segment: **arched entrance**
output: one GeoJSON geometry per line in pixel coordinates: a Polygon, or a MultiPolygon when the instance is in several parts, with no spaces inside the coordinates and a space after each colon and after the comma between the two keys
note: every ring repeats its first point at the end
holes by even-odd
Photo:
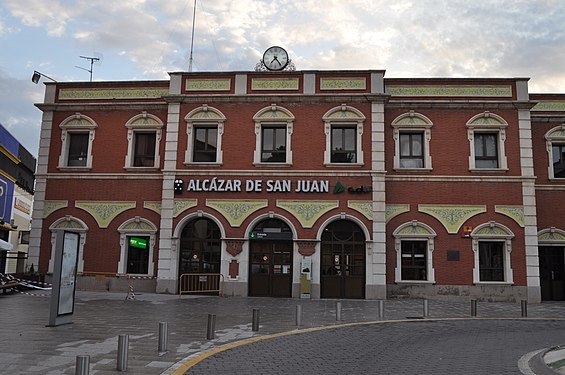
{"type": "Polygon", "coordinates": [[[365,297],[365,255],[366,251],[365,236],[363,232],[359,226],[353,222],[346,220],[339,220],[331,223],[324,230],[321,239],[321,298],[356,298],[361,299],[365,297]]]}
{"type": "Polygon", "coordinates": [[[275,219],[266,219],[257,224],[253,229],[250,235],[249,288],[249,296],[256,296],[287,297],[292,297],[292,273],[293,251],[292,232],[289,226],[281,220],[275,219]]]}
{"type": "MultiPolygon", "coordinates": [[[[197,218],[187,223],[182,232],[180,239],[179,262],[179,278],[184,274],[200,274],[207,273],[220,274],[221,252],[221,233],[220,229],[216,223],[210,219],[206,218],[197,218]]],[[[206,285],[208,289],[218,290],[219,286],[206,285]]],[[[219,282],[219,277],[213,279],[215,284],[219,282]]],[[[192,285],[188,288],[192,289],[192,285]]]]}

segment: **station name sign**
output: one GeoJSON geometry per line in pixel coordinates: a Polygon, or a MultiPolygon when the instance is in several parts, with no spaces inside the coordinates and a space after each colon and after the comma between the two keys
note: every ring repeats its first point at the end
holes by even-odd
{"type": "MultiPolygon", "coordinates": [[[[248,179],[244,180],[238,179],[224,179],[215,177],[210,179],[192,179],[187,182],[187,191],[192,192],[256,192],[279,193],[330,193],[330,184],[328,180],[305,180],[271,179],[267,180],[257,179],[248,179]]],[[[346,191],[350,193],[357,194],[371,193],[373,191],[371,186],[351,186],[346,188],[338,181],[333,188],[333,194],[338,194],[346,191]]]]}

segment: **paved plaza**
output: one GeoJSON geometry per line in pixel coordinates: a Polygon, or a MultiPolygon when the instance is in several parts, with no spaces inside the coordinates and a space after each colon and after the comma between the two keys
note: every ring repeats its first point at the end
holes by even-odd
{"type": "Polygon", "coordinates": [[[379,301],[341,300],[341,321],[336,321],[337,301],[289,299],[202,296],[179,296],[156,294],[137,294],[133,300],[125,300],[126,293],[77,292],[73,324],[47,328],[49,317],[49,297],[24,294],[0,294],[0,374],[75,374],[76,356],[90,355],[90,374],[116,374],[118,335],[129,335],[128,365],[126,373],[137,374],[359,374],[540,374],[548,368],[533,370],[528,362],[541,350],[565,343],[565,303],[556,302],[528,305],[528,318],[522,318],[521,303],[501,303],[477,302],[477,318],[471,318],[470,302],[428,301],[428,317],[424,318],[423,300],[395,299],[385,301],[385,318],[379,319],[379,301]],[[159,322],[166,322],[168,327],[167,353],[158,353],[159,322]],[[215,339],[207,340],[208,313],[216,316],[215,339]],[[252,331],[253,309],[259,309],[259,331],[252,331]],[[296,327],[297,304],[302,308],[301,326],[296,327]]]}

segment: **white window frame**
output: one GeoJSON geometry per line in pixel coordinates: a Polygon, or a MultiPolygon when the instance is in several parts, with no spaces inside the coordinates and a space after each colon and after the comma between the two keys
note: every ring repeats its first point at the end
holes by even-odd
{"type": "Polygon", "coordinates": [[[90,170],[92,167],[92,147],[95,136],[95,131],[98,126],[92,118],[76,112],[75,114],[66,118],[59,126],[62,130],[61,137],[61,153],[59,157],[58,166],[59,170],[90,170]],[[86,166],[68,166],[68,160],[71,134],[88,134],[88,142],[89,140],[88,148],[86,166]]]}
{"type": "Polygon", "coordinates": [[[498,171],[508,171],[507,159],[505,151],[506,129],[509,125],[502,117],[488,111],[483,112],[483,113],[476,115],[469,120],[466,125],[468,133],[468,138],[470,147],[469,166],[469,170],[473,172],[498,171]],[[497,142],[498,168],[477,168],[475,162],[475,157],[474,136],[475,132],[480,133],[491,133],[497,135],[497,142]]]}
{"type": "Polygon", "coordinates": [[[432,171],[432,159],[430,150],[431,130],[433,123],[429,118],[422,114],[411,111],[398,116],[390,123],[393,128],[393,137],[395,144],[395,151],[393,163],[393,170],[410,171],[432,171]],[[406,134],[404,133],[423,134],[423,145],[424,151],[423,158],[424,164],[422,168],[411,168],[401,167],[400,161],[401,161],[400,153],[401,148],[400,143],[400,134],[406,134]]]}
{"type": "Polygon", "coordinates": [[[560,144],[565,145],[565,123],[549,130],[545,135],[546,143],[546,147],[548,154],[548,176],[549,180],[565,181],[565,178],[555,177],[554,173],[553,162],[553,144],[560,144]]]}
{"type": "Polygon", "coordinates": [[[147,274],[128,274],[130,275],[153,276],[155,267],[153,258],[156,240],[157,227],[149,220],[137,216],[128,220],[121,224],[117,231],[120,233],[120,260],[119,260],[117,273],[121,275],[127,275],[127,265],[128,243],[127,238],[131,236],[140,237],[149,237],[148,271],[147,274]]]}
{"type": "Polygon", "coordinates": [[[126,124],[128,131],[127,135],[128,143],[128,151],[125,160],[125,164],[124,168],[127,170],[146,170],[159,168],[160,164],[160,142],[162,134],[163,122],[156,116],[143,111],[142,113],[131,118],[126,124]],[[154,164],[152,167],[142,166],[133,166],[135,154],[135,133],[155,133],[156,140],[155,141],[155,149],[154,164]]]}
{"type": "Polygon", "coordinates": [[[338,166],[343,167],[356,167],[364,165],[362,144],[363,126],[366,119],[362,112],[355,108],[342,103],[341,106],[334,107],[325,113],[322,118],[324,122],[324,130],[326,137],[326,149],[324,153],[324,165],[327,167],[334,167],[338,166]],[[345,125],[349,125],[356,129],[356,163],[331,163],[332,148],[331,146],[332,136],[332,127],[337,126],[341,127],[345,125]]]}
{"type": "Polygon", "coordinates": [[[226,121],[225,115],[219,110],[204,103],[203,105],[190,111],[184,118],[187,125],[187,148],[185,152],[184,164],[211,165],[223,165],[222,137],[224,132],[224,125],[226,121]],[[217,129],[216,160],[215,162],[197,162],[193,161],[194,153],[194,129],[200,127],[208,127],[217,129]]]}
{"type": "Polygon", "coordinates": [[[479,225],[471,232],[472,244],[472,250],[474,254],[473,284],[492,285],[513,285],[513,271],[511,265],[512,239],[515,237],[513,232],[507,227],[494,221],[490,221],[490,222],[479,225]],[[503,242],[504,246],[503,250],[504,254],[503,262],[504,276],[504,281],[480,281],[480,274],[479,249],[479,241],[495,242],[503,242]]]}
{"type": "Polygon", "coordinates": [[[393,234],[395,241],[396,260],[395,275],[395,283],[402,284],[431,284],[435,283],[435,270],[433,266],[433,253],[435,246],[435,238],[437,235],[435,231],[429,226],[416,220],[412,220],[397,227],[393,234]],[[426,280],[402,280],[402,261],[401,244],[403,240],[410,241],[427,241],[426,264],[426,280]]]}
{"type": "Polygon", "coordinates": [[[253,164],[256,166],[267,166],[271,167],[276,166],[292,166],[292,143],[293,125],[296,117],[287,109],[275,104],[273,104],[260,110],[253,116],[253,118],[255,125],[255,130],[254,128],[256,138],[253,164]],[[263,126],[286,128],[286,155],[285,162],[262,162],[262,132],[263,126]]]}
{"type": "Polygon", "coordinates": [[[84,246],[86,242],[86,237],[89,229],[85,222],[80,219],[67,214],[66,216],[60,218],[53,222],[49,228],[51,235],[51,253],[48,265],[48,273],[53,273],[54,267],[56,248],[57,231],[67,231],[79,233],[79,246],[77,266],[77,273],[82,274],[84,270],[84,246]]]}

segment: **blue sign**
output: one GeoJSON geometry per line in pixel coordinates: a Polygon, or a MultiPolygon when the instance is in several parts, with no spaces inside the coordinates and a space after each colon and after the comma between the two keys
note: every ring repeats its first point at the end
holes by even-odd
{"type": "Polygon", "coordinates": [[[7,221],[11,220],[12,201],[14,189],[14,184],[12,181],[5,179],[0,176],[0,219],[7,221]]]}

